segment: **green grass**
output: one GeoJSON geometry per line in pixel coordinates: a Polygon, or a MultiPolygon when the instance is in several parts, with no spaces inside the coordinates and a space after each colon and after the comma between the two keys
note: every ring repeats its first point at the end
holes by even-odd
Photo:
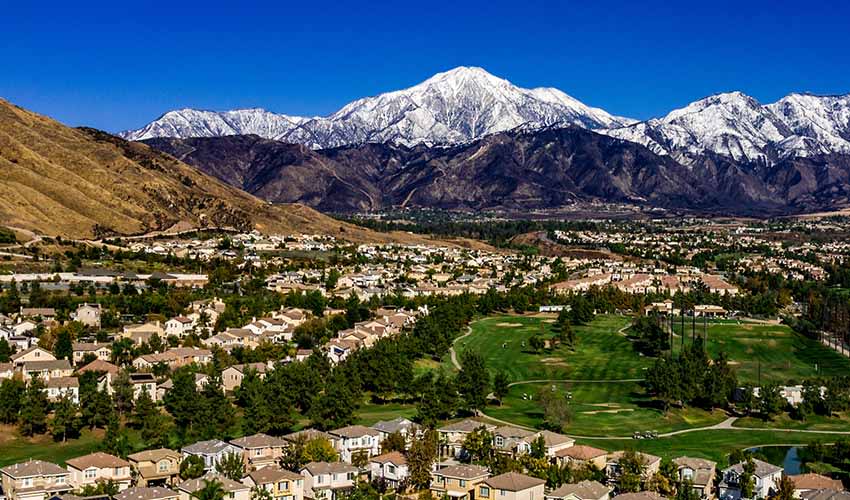
{"type": "Polygon", "coordinates": [[[666,432],[688,428],[709,426],[723,421],[727,416],[723,411],[708,412],[698,409],[675,409],[665,413],[654,407],[639,383],[546,383],[513,386],[501,406],[489,406],[486,411],[489,416],[531,427],[539,427],[543,421],[542,410],[536,400],[539,389],[550,390],[553,384],[557,390],[570,392],[572,399],[573,419],[566,429],[569,434],[588,436],[628,436],[637,431],[653,431],[666,432]]]}
{"type": "MultiPolygon", "coordinates": [[[[798,334],[785,325],[759,324],[727,320],[708,322],[707,327],[707,349],[710,355],[715,356],[721,352],[726,352],[738,375],[739,382],[757,385],[772,382],[779,383],[798,382],[805,378],[820,376],[833,376],[846,374],[850,369],[850,360],[816,341],[798,334]]],[[[681,348],[680,324],[675,324],[674,351],[678,352],[681,348]]],[[[690,342],[692,326],[686,322],[686,344],[690,342]]],[[[697,335],[703,333],[703,325],[698,321],[696,327],[697,335]]]]}
{"type": "Polygon", "coordinates": [[[736,420],[734,424],[737,427],[744,427],[764,429],[780,428],[791,429],[800,429],[830,431],[850,431],[850,419],[847,414],[840,414],[837,416],[829,417],[814,415],[807,417],[806,421],[802,421],[791,418],[789,414],[784,413],[768,421],[752,417],[747,417],[736,420]]]}
{"type": "Polygon", "coordinates": [[[830,443],[840,439],[841,435],[815,434],[761,430],[757,431],[747,430],[709,430],[682,434],[666,438],[647,440],[626,439],[622,440],[596,440],[578,439],[578,443],[609,450],[633,449],[666,458],[685,456],[705,458],[716,461],[719,467],[727,466],[728,456],[734,450],[777,444],[788,445],[807,445],[815,442],[830,443]]]}
{"type": "MultiPolygon", "coordinates": [[[[47,435],[38,436],[31,438],[21,437],[13,426],[1,426],[0,431],[0,467],[32,459],[39,459],[63,465],[66,460],[91,453],[100,449],[104,434],[103,430],[90,431],[85,429],[78,439],[71,439],[64,443],[55,441],[47,435]]],[[[131,441],[141,447],[137,434],[129,430],[131,441]]]]}
{"type": "Polygon", "coordinates": [[[370,401],[365,401],[357,412],[357,418],[356,423],[363,425],[371,425],[378,421],[391,420],[399,417],[412,418],[416,413],[416,407],[412,404],[394,402],[382,403],[378,404],[370,401]]]}
{"type": "MultiPolygon", "coordinates": [[[[512,381],[540,379],[609,379],[642,378],[645,368],[650,365],[650,360],[637,354],[628,340],[616,332],[630,322],[628,318],[610,315],[598,317],[587,326],[573,326],[577,339],[577,349],[573,351],[564,346],[534,354],[528,346],[528,339],[536,333],[541,333],[545,339],[554,336],[551,317],[500,316],[490,317],[472,323],[472,334],[456,342],[455,348],[459,356],[466,349],[474,349],[481,353],[491,371],[504,370],[512,381]]],[[[443,363],[445,369],[454,370],[447,356],[443,363]]]]}

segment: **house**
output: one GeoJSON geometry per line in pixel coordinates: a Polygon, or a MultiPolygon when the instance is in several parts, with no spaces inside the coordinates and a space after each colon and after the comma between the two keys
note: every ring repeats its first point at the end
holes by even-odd
{"type": "MultiPolygon", "coordinates": [[[[659,471],[661,461],[660,457],[640,452],[635,452],[638,458],[641,462],[643,466],[643,479],[647,480],[659,471]]],[[[609,480],[616,482],[622,472],[619,462],[626,452],[618,451],[609,454],[606,461],[605,472],[609,480]]]]}
{"type": "Polygon", "coordinates": [[[96,452],[86,455],[70,459],[66,461],[67,468],[70,474],[70,482],[75,490],[79,489],[105,481],[112,481],[117,484],[119,491],[123,491],[130,487],[132,483],[131,467],[129,462],[118,457],[102,452],[96,452]]]}
{"type": "Polygon", "coordinates": [[[21,307],[20,312],[18,317],[19,319],[23,318],[38,319],[46,321],[52,321],[56,318],[56,313],[54,308],[27,308],[21,307]]]}
{"type": "Polygon", "coordinates": [[[55,361],[56,357],[50,352],[38,346],[34,346],[16,353],[10,357],[10,361],[17,366],[21,366],[28,362],[45,361],[55,361]]]}
{"type": "Polygon", "coordinates": [[[620,494],[615,497],[618,500],[666,500],[666,497],[652,491],[640,491],[642,492],[620,494]]]}
{"type": "Polygon", "coordinates": [[[53,463],[39,460],[31,460],[15,464],[0,469],[0,484],[7,500],[47,500],[56,495],[67,493],[73,489],[70,480],[70,475],[67,470],[53,463]]]}
{"type": "Polygon", "coordinates": [[[360,425],[354,425],[332,430],[327,433],[336,438],[336,446],[342,461],[349,463],[354,463],[358,457],[362,457],[362,462],[365,464],[370,457],[378,455],[380,452],[381,433],[374,429],[360,425]]]}
{"type": "Polygon", "coordinates": [[[88,354],[94,355],[96,359],[104,361],[110,361],[112,353],[111,344],[107,343],[72,343],[72,360],[75,365],[79,365],[88,354]]]}
{"type": "Polygon", "coordinates": [[[211,440],[200,441],[182,448],[181,451],[184,459],[189,456],[197,456],[203,459],[205,466],[205,472],[216,471],[216,465],[230,454],[241,454],[241,450],[229,443],[216,439],[211,440]]]}
{"type": "Polygon", "coordinates": [[[800,493],[800,498],[803,500],[850,500],[850,492],[843,490],[822,489],[818,490],[811,490],[800,493]]]}
{"type": "Polygon", "coordinates": [[[134,399],[138,399],[142,392],[147,392],[148,396],[154,401],[157,401],[158,396],[156,378],[150,373],[129,373],[129,380],[134,392],[134,399]]]}
{"type": "Polygon", "coordinates": [[[181,338],[191,332],[194,324],[192,320],[184,316],[177,316],[166,321],[164,325],[165,327],[165,333],[167,337],[173,335],[181,338]]]}
{"type": "MultiPolygon", "coordinates": [[[[774,492],[778,490],[778,486],[782,476],[783,472],[782,468],[757,459],[753,459],[755,466],[754,477],[755,481],[754,490],[754,498],[767,498],[774,492]]],[[[721,480],[719,486],[719,496],[724,499],[737,500],[741,499],[741,488],[740,479],[743,472],[743,463],[739,463],[723,470],[721,474],[721,480]]]]}
{"type": "Polygon", "coordinates": [[[128,458],[131,465],[137,473],[137,483],[140,486],[157,485],[169,485],[174,484],[179,474],[180,464],[182,460],[182,456],[179,452],[169,449],[161,448],[159,449],[148,450],[129,455],[128,458]]]}
{"type": "Polygon", "coordinates": [[[268,466],[275,465],[278,458],[282,457],[283,449],[288,445],[285,440],[267,435],[262,433],[252,435],[239,438],[230,441],[230,444],[237,448],[242,455],[246,463],[254,469],[259,469],[268,466]]]}
{"type": "Polygon", "coordinates": [[[65,359],[59,360],[30,361],[19,365],[21,371],[23,376],[24,380],[29,380],[35,376],[39,377],[42,381],[48,381],[52,378],[65,377],[71,377],[73,370],[69,361],[65,359]]]}
{"type": "Polygon", "coordinates": [[[15,372],[14,365],[10,362],[8,363],[0,363],[0,381],[13,378],[15,372]]]}
{"type": "Polygon", "coordinates": [[[97,359],[76,370],[78,375],[91,371],[101,374],[98,379],[98,390],[107,390],[110,394],[112,391],[112,381],[118,374],[120,370],[117,366],[111,363],[97,359]]]}
{"type": "Polygon", "coordinates": [[[398,433],[404,437],[408,443],[413,436],[421,434],[421,427],[417,424],[408,419],[401,417],[387,421],[379,421],[372,425],[371,427],[380,433],[380,440],[383,441],[389,434],[398,433]]]}
{"type": "Polygon", "coordinates": [[[488,424],[475,420],[467,419],[462,421],[456,422],[437,429],[440,445],[440,457],[458,457],[462,452],[462,448],[463,442],[467,435],[479,429],[491,431],[496,428],[493,424],[488,424]]]}
{"type": "Polygon", "coordinates": [[[179,500],[195,500],[197,492],[201,490],[210,482],[215,482],[221,485],[224,491],[226,500],[251,500],[250,486],[215,473],[208,473],[201,477],[187,480],[179,484],[176,488],[179,495],[179,500]]]}
{"type": "Polygon", "coordinates": [[[702,498],[714,498],[714,481],[716,473],[716,463],[712,461],[699,458],[684,457],[680,457],[673,460],[677,468],[678,478],[680,482],[687,481],[691,482],[693,490],[702,498]]]}
{"type": "Polygon", "coordinates": [[[389,487],[395,489],[409,477],[409,470],[406,458],[402,453],[396,451],[376,456],[370,459],[369,464],[369,470],[370,476],[373,481],[377,479],[383,480],[389,487]]]}
{"type": "Polygon", "coordinates": [[[79,305],[75,311],[70,316],[72,320],[77,321],[89,327],[99,329],[101,325],[101,311],[102,313],[101,305],[96,303],[91,304],[87,303],[79,305]]]}
{"type": "Polygon", "coordinates": [[[497,451],[513,455],[530,453],[530,443],[534,440],[536,435],[534,432],[510,426],[497,427],[493,432],[493,448],[497,451]]]}
{"type": "Polygon", "coordinates": [[[433,496],[437,498],[442,498],[446,496],[456,499],[463,500],[473,500],[476,496],[476,490],[479,484],[490,476],[489,471],[486,467],[469,464],[461,464],[440,468],[431,473],[431,479],[430,490],[433,496]]]}
{"type": "Polygon", "coordinates": [[[531,438],[529,445],[535,442],[537,439],[542,438],[544,444],[546,457],[551,459],[556,457],[557,453],[574,445],[575,440],[565,435],[550,431],[545,430],[536,433],[531,438]]]}
{"type": "Polygon", "coordinates": [[[515,472],[509,472],[484,479],[477,487],[476,493],[476,498],[482,500],[543,500],[544,496],[545,480],[515,472]]]}
{"type": "Polygon", "coordinates": [[[305,479],[302,475],[279,468],[270,466],[250,472],[244,480],[247,485],[253,488],[263,489],[269,493],[271,498],[275,500],[304,500],[304,487],[305,479]]]}
{"type": "Polygon", "coordinates": [[[282,436],[288,443],[297,443],[300,441],[306,443],[318,439],[326,440],[335,449],[337,448],[336,444],[337,438],[325,432],[310,428],[307,428],[282,436]]]}
{"type": "Polygon", "coordinates": [[[795,489],[795,496],[798,497],[805,493],[820,490],[829,490],[840,491],[844,489],[843,485],[841,480],[829,478],[829,477],[814,473],[805,473],[807,474],[790,475],[788,476],[794,485],[795,489]]]}
{"type": "Polygon", "coordinates": [[[352,465],[340,462],[310,462],[301,468],[300,474],[305,478],[304,489],[312,494],[312,498],[316,500],[334,500],[353,489],[359,469],[352,465]]]}
{"type": "Polygon", "coordinates": [[[585,480],[578,483],[572,484],[565,484],[545,495],[546,500],[609,500],[613,488],[602,484],[596,481],[585,480]]]}
{"type": "Polygon", "coordinates": [[[267,364],[258,362],[258,363],[241,364],[233,365],[224,369],[222,372],[222,385],[225,391],[229,392],[234,390],[240,386],[247,370],[252,370],[256,371],[259,378],[263,379],[268,368],[267,364]]]}
{"type": "Polygon", "coordinates": [[[79,404],[79,380],[75,377],[52,377],[46,381],[46,386],[44,390],[47,394],[48,401],[55,402],[67,397],[76,404],[79,404]]]}
{"type": "Polygon", "coordinates": [[[162,487],[133,487],[119,493],[113,497],[113,500],[179,500],[179,494],[168,488],[162,487]]]}
{"type": "Polygon", "coordinates": [[[136,325],[129,325],[124,327],[120,337],[131,339],[136,345],[140,345],[149,341],[154,334],[161,338],[161,339],[165,337],[165,333],[159,321],[136,325]]]}

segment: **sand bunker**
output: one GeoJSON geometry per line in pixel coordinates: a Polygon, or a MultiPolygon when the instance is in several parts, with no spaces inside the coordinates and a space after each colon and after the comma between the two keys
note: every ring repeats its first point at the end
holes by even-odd
{"type": "Polygon", "coordinates": [[[495,325],[495,326],[505,328],[513,328],[522,327],[523,325],[518,323],[500,322],[495,325]]]}
{"type": "Polygon", "coordinates": [[[580,412],[588,415],[603,414],[615,414],[623,412],[631,412],[635,410],[632,408],[621,408],[617,409],[599,410],[588,411],[580,412]]]}

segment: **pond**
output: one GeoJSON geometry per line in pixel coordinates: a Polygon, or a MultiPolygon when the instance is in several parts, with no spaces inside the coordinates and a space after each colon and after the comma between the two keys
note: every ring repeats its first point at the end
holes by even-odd
{"type": "Polygon", "coordinates": [[[798,452],[800,447],[794,446],[768,446],[764,447],[759,447],[751,448],[747,450],[755,454],[765,457],[767,462],[783,467],[786,474],[793,475],[799,474],[803,472],[804,468],[798,452]]]}

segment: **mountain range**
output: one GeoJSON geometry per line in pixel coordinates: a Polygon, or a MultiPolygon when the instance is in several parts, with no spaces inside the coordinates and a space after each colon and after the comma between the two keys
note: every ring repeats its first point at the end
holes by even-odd
{"type": "Polygon", "coordinates": [[[809,157],[831,153],[850,154],[850,96],[821,96],[793,93],[772,104],[764,105],[740,92],[721,93],[698,100],[661,118],[639,121],[617,116],[585,104],[554,88],[522,89],[477,67],[460,67],[436,75],[413,87],[357,100],[326,117],[300,117],[273,113],[262,109],[249,109],[218,112],[187,109],[170,111],[141,129],[119,133],[125,139],[140,140],[161,137],[189,138],[255,134],[263,138],[306,145],[314,150],[370,143],[389,143],[400,145],[454,146],[517,128],[528,129],[575,126],[643,145],[660,155],[670,156],[685,164],[693,163],[694,157],[710,153],[725,155],[736,161],[772,163],[789,157],[809,157]]]}

